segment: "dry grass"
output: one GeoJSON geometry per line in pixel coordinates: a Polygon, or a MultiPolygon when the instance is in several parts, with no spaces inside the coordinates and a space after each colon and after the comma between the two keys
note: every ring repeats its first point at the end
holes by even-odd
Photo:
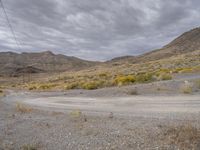
{"type": "Polygon", "coordinates": [[[194,91],[192,91],[192,86],[189,84],[185,84],[180,87],[180,91],[185,94],[190,94],[194,91]]]}
{"type": "Polygon", "coordinates": [[[82,113],[80,110],[74,110],[70,112],[70,116],[74,118],[78,118],[81,117],[82,113]]]}
{"type": "Polygon", "coordinates": [[[198,80],[196,80],[195,83],[198,89],[200,89],[200,79],[198,80]]]}
{"type": "Polygon", "coordinates": [[[0,96],[5,96],[5,95],[4,91],[0,89],[0,96]]]}
{"type": "Polygon", "coordinates": [[[28,144],[26,144],[22,146],[21,149],[22,150],[37,150],[37,146],[28,144]]]}
{"type": "Polygon", "coordinates": [[[29,113],[33,111],[33,109],[26,105],[19,102],[16,103],[16,107],[15,107],[17,112],[24,113],[29,113]]]}

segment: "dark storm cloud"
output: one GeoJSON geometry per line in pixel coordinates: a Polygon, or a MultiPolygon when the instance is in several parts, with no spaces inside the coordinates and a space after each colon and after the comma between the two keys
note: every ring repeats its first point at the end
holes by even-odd
{"type": "MultiPolygon", "coordinates": [[[[104,1],[100,0],[44,0],[40,1],[36,0],[3,0],[4,4],[13,27],[21,45],[20,51],[39,51],[50,50],[56,53],[62,53],[67,55],[71,55],[92,60],[102,60],[109,59],[116,56],[127,55],[137,55],[161,47],[182,33],[192,28],[199,26],[200,22],[200,2],[197,0],[170,0],[166,1],[162,0],[108,0],[104,1]]],[[[0,11],[0,51],[19,51],[8,27],[2,11],[0,11]]]]}

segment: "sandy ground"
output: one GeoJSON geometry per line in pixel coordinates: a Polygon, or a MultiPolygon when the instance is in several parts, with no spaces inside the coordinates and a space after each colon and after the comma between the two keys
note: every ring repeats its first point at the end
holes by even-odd
{"type": "Polygon", "coordinates": [[[0,149],[22,149],[27,150],[32,149],[57,150],[70,150],[77,149],[83,150],[87,149],[92,150],[154,150],[176,150],[180,149],[189,150],[200,150],[200,91],[194,88],[192,93],[188,94],[184,94],[180,92],[178,87],[182,86],[185,80],[192,80],[197,78],[197,76],[193,77],[177,77],[175,80],[116,88],[107,88],[93,91],[77,90],[62,92],[21,92],[8,91],[7,96],[0,98],[0,149]],[[138,91],[133,95],[129,93],[134,90],[138,91]]]}

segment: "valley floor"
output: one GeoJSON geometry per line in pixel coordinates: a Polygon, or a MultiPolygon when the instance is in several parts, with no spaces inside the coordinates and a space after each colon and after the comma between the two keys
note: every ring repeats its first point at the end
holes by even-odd
{"type": "Polygon", "coordinates": [[[108,88],[90,91],[84,90],[75,90],[64,92],[24,92],[8,91],[7,96],[0,99],[0,149],[20,149],[27,150],[32,149],[53,150],[58,149],[63,150],[67,149],[112,150],[132,149],[137,150],[164,150],[189,149],[200,150],[200,90],[192,86],[190,93],[185,93],[180,90],[183,85],[192,85],[199,76],[185,76],[177,77],[171,81],[166,81],[122,87],[118,87],[108,88]]]}

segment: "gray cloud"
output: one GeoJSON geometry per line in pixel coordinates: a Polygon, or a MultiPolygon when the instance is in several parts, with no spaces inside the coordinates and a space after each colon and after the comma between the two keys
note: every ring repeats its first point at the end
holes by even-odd
{"type": "MultiPolygon", "coordinates": [[[[29,51],[27,52],[50,50],[56,53],[61,53],[67,55],[71,55],[91,60],[104,60],[123,55],[138,55],[143,53],[163,46],[182,33],[192,28],[199,26],[200,22],[200,7],[199,9],[200,2],[197,0],[170,0],[166,1],[162,0],[108,0],[104,1],[100,0],[44,0],[40,1],[32,0],[3,0],[6,9],[15,32],[21,44],[21,51],[29,51]]],[[[2,10],[0,12],[0,51],[12,51],[19,52],[11,33],[6,23],[2,10]]]]}

